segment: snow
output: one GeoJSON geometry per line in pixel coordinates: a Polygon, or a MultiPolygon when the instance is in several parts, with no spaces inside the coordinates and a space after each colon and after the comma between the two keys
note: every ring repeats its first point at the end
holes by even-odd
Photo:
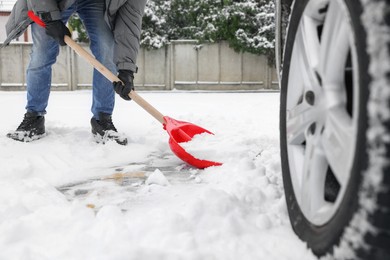
{"type": "Polygon", "coordinates": [[[0,11],[5,12],[10,12],[12,9],[16,1],[17,0],[0,0],[0,11]]]}
{"type": "MultiPolygon", "coordinates": [[[[216,136],[208,133],[201,133],[203,134],[198,134],[193,137],[191,141],[179,144],[184,148],[184,150],[188,153],[198,159],[202,160],[206,160],[223,163],[223,161],[227,156],[231,155],[232,150],[229,150],[233,144],[230,143],[231,139],[229,135],[229,139],[224,138],[223,135],[216,136]]],[[[241,150],[235,155],[240,155],[241,150]]]]}
{"type": "Polygon", "coordinates": [[[152,184],[163,186],[167,186],[171,184],[169,182],[162,172],[158,169],[156,169],[148,178],[145,182],[146,185],[154,185],[152,184]]]}
{"type": "Polygon", "coordinates": [[[203,170],[190,168],[172,154],[168,144],[168,136],[160,124],[134,103],[117,99],[113,117],[116,127],[129,138],[129,144],[124,147],[110,141],[104,145],[95,143],[90,133],[90,115],[91,91],[78,91],[74,92],[52,92],[46,117],[47,137],[30,143],[16,142],[5,137],[7,132],[16,128],[24,114],[25,92],[0,92],[0,109],[3,113],[0,128],[0,259],[216,259],[227,259],[307,260],[316,259],[303,243],[294,234],[289,223],[283,190],[279,154],[278,127],[279,93],[233,93],[175,92],[141,92],[140,95],[165,114],[179,120],[188,121],[214,132],[214,140],[199,140],[202,144],[211,146],[225,164],[203,170]],[[149,171],[143,170],[150,165],[158,165],[156,169],[149,171]],[[80,188],[72,191],[66,189],[76,183],[80,188]]]}
{"type": "Polygon", "coordinates": [[[274,21],[275,2],[270,0],[262,1],[249,0],[243,1],[213,1],[209,0],[191,1],[156,0],[147,2],[143,19],[143,29],[141,37],[141,45],[150,48],[160,48],[166,46],[171,40],[190,39],[197,40],[202,43],[207,42],[218,42],[222,40],[228,41],[230,45],[234,47],[236,51],[246,51],[259,54],[271,54],[274,47],[274,32],[275,28],[274,21]]]}

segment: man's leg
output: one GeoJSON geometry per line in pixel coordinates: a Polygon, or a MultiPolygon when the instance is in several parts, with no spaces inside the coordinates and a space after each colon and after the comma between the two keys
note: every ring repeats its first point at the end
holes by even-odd
{"type": "MultiPolygon", "coordinates": [[[[116,67],[113,61],[113,54],[114,40],[112,32],[104,20],[104,12],[105,4],[104,0],[78,0],[77,11],[85,26],[89,35],[91,51],[98,61],[99,61],[114,74],[116,73],[116,67]]],[[[98,142],[104,143],[108,140],[115,140],[118,144],[127,145],[127,138],[118,134],[111,117],[114,107],[115,95],[112,83],[96,70],[94,70],[93,79],[93,98],[92,109],[93,117],[91,120],[92,132],[98,142]]]]}
{"type": "MultiPolygon", "coordinates": [[[[113,61],[113,56],[114,40],[112,32],[104,20],[104,9],[105,4],[104,0],[79,0],[78,2],[77,11],[87,30],[89,37],[91,50],[96,59],[112,72],[116,75],[116,67],[113,61]]],[[[104,77],[101,73],[94,69],[93,76],[93,101],[91,110],[95,119],[99,120],[99,113],[103,113],[111,115],[113,111],[115,99],[113,87],[112,83],[104,77]]]]}
{"type": "MultiPolygon", "coordinates": [[[[33,44],[30,62],[27,69],[27,102],[26,109],[27,111],[22,122],[16,130],[7,134],[7,137],[20,141],[32,141],[41,138],[45,133],[45,123],[44,116],[46,112],[50,92],[52,72],[52,66],[55,62],[59,52],[59,47],[56,41],[46,34],[45,29],[33,23],[31,28],[32,32],[33,44]]],[[[72,12],[71,8],[62,14],[64,22],[68,19],[72,12]]]]}
{"type": "MultiPolygon", "coordinates": [[[[42,116],[46,113],[46,109],[50,93],[52,74],[52,65],[54,64],[59,53],[59,45],[53,38],[47,35],[44,28],[34,23],[31,25],[33,44],[30,62],[27,69],[27,101],[26,110],[30,112],[35,112],[42,116]]],[[[73,7],[71,7],[62,13],[63,22],[66,22],[73,12],[73,7]]]]}
{"type": "Polygon", "coordinates": [[[45,33],[45,29],[34,23],[31,26],[33,43],[30,62],[27,69],[27,102],[26,109],[30,112],[35,112],[42,116],[46,113],[46,109],[49,97],[51,84],[52,66],[55,62],[59,51],[59,47],[57,42],[45,33]]]}

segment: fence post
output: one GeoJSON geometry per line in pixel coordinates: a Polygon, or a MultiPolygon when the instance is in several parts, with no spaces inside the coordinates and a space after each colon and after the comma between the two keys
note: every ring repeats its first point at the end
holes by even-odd
{"type": "Polygon", "coordinates": [[[0,48],[0,58],[1,56],[0,63],[0,90],[1,88],[1,83],[3,82],[3,78],[1,77],[3,77],[3,73],[2,64],[1,60],[3,56],[2,53],[2,48],[0,48]]]}
{"type": "Polygon", "coordinates": [[[175,53],[175,43],[173,40],[171,43],[170,60],[171,64],[170,69],[171,73],[170,74],[170,90],[173,90],[175,86],[175,77],[176,71],[175,73],[176,68],[175,57],[174,59],[175,53]]]}
{"type": "Polygon", "coordinates": [[[71,78],[71,89],[74,90],[78,90],[78,81],[76,71],[76,62],[75,51],[69,47],[66,47],[69,49],[70,53],[70,62],[71,66],[70,73],[72,75],[71,78]]]}
{"type": "Polygon", "coordinates": [[[72,71],[72,67],[73,67],[71,63],[72,61],[71,54],[71,50],[69,46],[67,46],[66,49],[66,60],[68,72],[67,78],[68,88],[69,91],[73,91],[73,85],[72,76],[73,78],[72,71]]]}
{"type": "Polygon", "coordinates": [[[20,64],[21,66],[19,67],[22,83],[22,87],[24,87],[25,89],[26,83],[24,67],[23,45],[22,43],[20,46],[19,44],[19,56],[20,64]]]}
{"type": "Polygon", "coordinates": [[[219,42],[218,45],[218,74],[219,72],[218,77],[218,87],[220,87],[222,79],[222,75],[221,60],[221,50],[222,46],[220,45],[223,43],[219,42]]]}
{"type": "Polygon", "coordinates": [[[22,86],[25,90],[27,88],[26,75],[26,67],[24,63],[24,50],[23,45],[24,47],[23,43],[21,46],[20,44],[20,52],[21,66],[22,64],[21,68],[21,72],[22,86]]]}
{"type": "Polygon", "coordinates": [[[164,57],[165,59],[164,63],[165,65],[164,81],[165,86],[165,90],[170,90],[171,88],[170,83],[171,65],[171,44],[169,44],[164,47],[165,53],[164,57]]]}
{"type": "Polygon", "coordinates": [[[267,58],[267,67],[266,65],[267,69],[267,89],[272,89],[272,68],[273,67],[269,66],[269,58],[267,58]]]}

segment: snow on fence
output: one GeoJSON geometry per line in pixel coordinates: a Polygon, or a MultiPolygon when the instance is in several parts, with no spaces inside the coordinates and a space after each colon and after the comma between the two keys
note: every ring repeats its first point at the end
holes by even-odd
{"type": "MultiPolygon", "coordinates": [[[[164,48],[156,50],[149,50],[141,49],[137,61],[139,68],[135,78],[136,90],[170,90],[174,89],[183,90],[274,90],[278,89],[276,72],[274,68],[268,65],[267,57],[246,53],[238,53],[231,49],[227,43],[204,44],[198,45],[196,41],[175,41],[164,48]]],[[[76,90],[90,88],[92,80],[92,67],[68,47],[61,47],[57,62],[53,67],[53,73],[52,88],[58,90],[76,90]]],[[[31,43],[12,43],[11,45],[0,50],[0,90],[25,90],[25,72],[31,49],[31,43]]],[[[88,50],[88,46],[83,46],[88,50]]]]}
{"type": "Polygon", "coordinates": [[[8,12],[11,11],[16,1],[17,0],[0,0],[0,11],[4,11],[8,12]]]}

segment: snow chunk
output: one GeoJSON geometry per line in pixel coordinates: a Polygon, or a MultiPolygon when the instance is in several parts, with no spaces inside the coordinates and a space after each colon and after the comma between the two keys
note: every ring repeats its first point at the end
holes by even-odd
{"type": "MultiPolygon", "coordinates": [[[[241,158],[248,158],[252,156],[248,154],[249,151],[248,146],[256,146],[254,140],[244,141],[247,142],[244,147],[241,140],[237,140],[236,136],[220,133],[222,134],[215,134],[217,135],[206,133],[194,135],[190,142],[185,142],[179,144],[186,152],[190,154],[197,159],[210,161],[222,163],[226,163],[230,161],[235,161],[241,158]]],[[[252,160],[247,161],[248,165],[245,165],[245,168],[252,169],[255,167],[252,162],[252,160]]]]}
{"type": "Polygon", "coordinates": [[[148,178],[145,183],[148,185],[154,184],[162,186],[169,186],[170,184],[169,182],[163,173],[158,169],[156,169],[148,178]]]}
{"type": "Polygon", "coordinates": [[[221,143],[216,136],[208,133],[201,133],[203,134],[198,134],[193,137],[191,141],[182,143],[179,144],[186,150],[186,152],[198,159],[205,160],[220,162],[226,157],[220,152],[223,147],[221,147],[221,143]]]}

